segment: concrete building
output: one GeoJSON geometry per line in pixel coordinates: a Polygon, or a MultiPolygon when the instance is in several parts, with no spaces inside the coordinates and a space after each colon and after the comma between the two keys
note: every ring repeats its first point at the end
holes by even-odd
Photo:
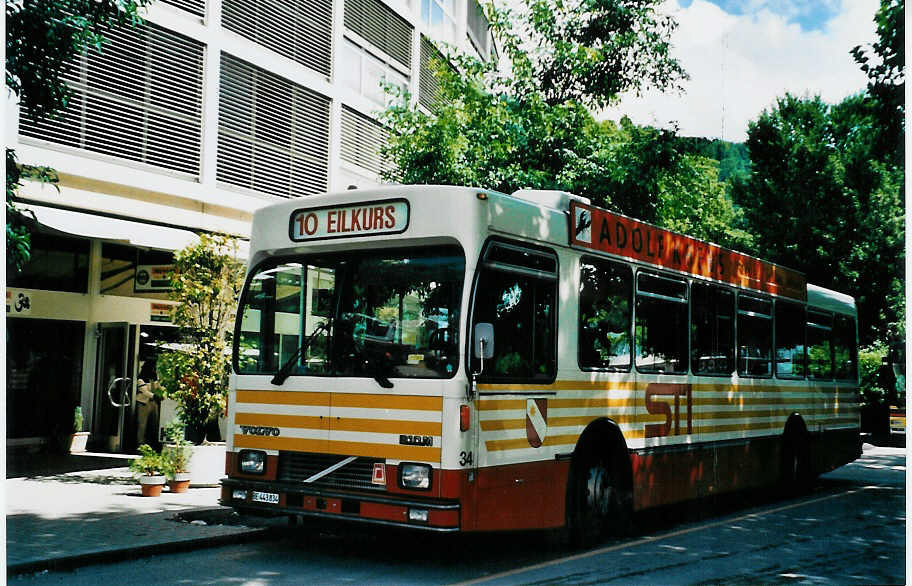
{"type": "Polygon", "coordinates": [[[30,183],[21,192],[21,206],[34,214],[32,260],[22,273],[7,273],[7,417],[9,446],[46,444],[70,433],[75,406],[81,406],[96,449],[131,452],[142,439],[143,405],[135,400],[138,381],[149,378],[158,343],[175,340],[175,329],[169,322],[165,275],[173,253],[207,230],[248,237],[252,213],[263,204],[325,191],[377,185],[381,164],[377,151],[387,133],[375,118],[392,97],[382,90],[381,80],[407,89],[425,108],[435,99],[436,83],[427,66],[435,50],[429,39],[446,42],[489,59],[494,46],[477,0],[158,0],[147,10],[143,26],[109,31],[103,53],[89,52],[73,60],[65,78],[74,91],[69,107],[58,120],[36,120],[20,114],[14,104],[7,109],[7,141],[24,164],[51,166],[60,173],[59,189],[30,183]]]}

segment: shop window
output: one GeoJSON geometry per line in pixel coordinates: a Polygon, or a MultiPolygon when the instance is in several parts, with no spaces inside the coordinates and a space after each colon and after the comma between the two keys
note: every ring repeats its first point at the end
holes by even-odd
{"type": "Polygon", "coordinates": [[[682,280],[645,273],[639,273],[637,281],[636,317],[635,327],[637,354],[636,363],[637,369],[643,372],[664,373],[683,373],[687,371],[688,342],[688,314],[687,283],[682,280]]]}
{"type": "Polygon", "coordinates": [[[7,319],[6,324],[6,345],[8,353],[6,367],[7,438],[48,437],[61,442],[72,432],[74,409],[80,402],[85,324],[81,322],[35,319],[7,319]]]}
{"type": "Polygon", "coordinates": [[[832,337],[832,328],[833,318],[832,314],[808,310],[807,317],[808,374],[810,378],[821,379],[831,379],[833,374],[832,337]]]}
{"type": "Polygon", "coordinates": [[[772,302],[766,299],[762,299],[746,295],[738,295],[738,374],[744,376],[771,376],[772,363],[771,359],[773,327],[772,312],[772,302]]]}
{"type": "Polygon", "coordinates": [[[734,370],[734,295],[732,291],[718,286],[695,282],[691,286],[691,345],[691,361],[692,369],[695,374],[714,375],[731,375],[734,370]]]}
{"type": "Polygon", "coordinates": [[[777,301],[775,307],[776,372],[776,376],[780,378],[805,378],[805,326],[806,320],[804,307],[799,304],[782,301],[777,301]]]}
{"type": "MultiPolygon", "coordinates": [[[[494,326],[494,357],[485,361],[481,376],[488,380],[514,380],[553,381],[556,371],[556,258],[553,253],[502,243],[493,243],[486,251],[483,270],[476,285],[473,324],[489,322],[494,326]],[[553,271],[538,270],[543,266],[553,267],[553,271]],[[511,258],[512,262],[503,262],[504,257],[511,258]]],[[[475,358],[473,365],[478,369],[479,361],[475,358]]]]}
{"type": "Polygon", "coordinates": [[[619,371],[629,371],[631,364],[630,330],[632,309],[632,271],[630,267],[621,263],[592,259],[583,259],[580,270],[579,363],[582,368],[603,369],[619,371]]]}
{"type": "Polygon", "coordinates": [[[85,239],[51,235],[33,231],[31,235],[31,252],[29,260],[21,272],[7,266],[7,287],[24,288],[81,293],[86,293],[88,289],[88,274],[89,240],[85,239]]]}
{"type": "Polygon", "coordinates": [[[150,251],[122,245],[103,242],[100,292],[105,295],[111,295],[165,300],[169,298],[170,284],[169,272],[173,262],[173,253],[165,251],[150,251]]]}
{"type": "Polygon", "coordinates": [[[833,336],[834,358],[834,375],[837,380],[857,380],[857,350],[855,321],[852,317],[836,314],[834,318],[833,336]]]}

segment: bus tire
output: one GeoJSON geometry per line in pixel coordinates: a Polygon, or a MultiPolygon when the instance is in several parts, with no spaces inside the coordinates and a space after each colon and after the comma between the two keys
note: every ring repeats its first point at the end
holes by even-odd
{"type": "Polygon", "coordinates": [[[803,429],[799,429],[797,424],[787,429],[782,438],[783,443],[780,473],[780,486],[785,496],[797,496],[809,492],[814,476],[811,469],[809,453],[809,443],[806,432],[802,433],[803,429]]]}
{"type": "Polygon", "coordinates": [[[623,480],[623,461],[613,450],[583,450],[571,463],[570,480],[568,487],[568,505],[567,526],[569,541],[572,547],[585,547],[593,544],[606,535],[624,535],[630,531],[630,505],[632,500],[623,480]]]}

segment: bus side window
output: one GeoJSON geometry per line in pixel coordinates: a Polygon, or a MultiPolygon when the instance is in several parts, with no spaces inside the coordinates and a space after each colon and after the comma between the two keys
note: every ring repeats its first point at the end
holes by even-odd
{"type": "Polygon", "coordinates": [[[637,279],[636,316],[636,366],[641,372],[672,373],[686,373],[688,368],[688,312],[687,283],[683,280],[640,272],[637,279]]]}
{"type": "Polygon", "coordinates": [[[619,371],[629,371],[631,363],[630,328],[631,319],[632,273],[630,267],[621,263],[592,259],[583,259],[580,268],[579,322],[578,358],[581,368],[604,369],[619,371]]]}
{"type": "Polygon", "coordinates": [[[832,314],[808,310],[807,315],[808,372],[810,378],[819,379],[832,379],[833,367],[832,344],[832,314]]]}
{"type": "Polygon", "coordinates": [[[776,373],[778,378],[802,379],[805,375],[805,327],[806,319],[804,307],[800,304],[777,300],[775,306],[776,373]]]}
{"type": "MultiPolygon", "coordinates": [[[[553,255],[531,250],[527,254],[517,246],[494,243],[486,252],[483,263],[483,269],[476,286],[473,324],[488,322],[494,325],[494,357],[484,362],[483,379],[504,379],[553,380],[556,373],[556,260],[553,255]]],[[[474,368],[479,368],[479,362],[474,359],[474,368]]]]}
{"type": "Polygon", "coordinates": [[[772,372],[771,363],[773,327],[772,318],[772,301],[740,294],[737,301],[738,305],[737,327],[738,335],[738,375],[755,376],[771,376],[772,372]]]}
{"type": "Polygon", "coordinates": [[[839,380],[857,380],[857,345],[855,341],[856,334],[855,327],[855,321],[852,317],[836,314],[834,319],[833,338],[835,370],[835,378],[839,380]]]}
{"type": "Polygon", "coordinates": [[[734,370],[734,293],[726,288],[694,281],[691,286],[691,363],[694,374],[721,375],[731,375],[734,370]]]}

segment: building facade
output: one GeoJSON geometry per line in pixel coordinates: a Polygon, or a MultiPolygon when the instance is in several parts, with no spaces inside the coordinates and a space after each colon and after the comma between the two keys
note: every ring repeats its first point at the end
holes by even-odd
{"type": "Polygon", "coordinates": [[[23,164],[52,166],[59,174],[59,189],[30,182],[20,191],[20,206],[28,211],[33,234],[33,257],[23,272],[7,272],[7,440],[9,446],[59,444],[72,430],[74,408],[81,407],[95,450],[133,451],[139,442],[154,439],[159,414],[141,390],[154,376],[155,355],[164,344],[177,342],[164,277],[175,251],[196,239],[199,232],[223,232],[247,239],[254,210],[270,203],[320,192],[378,185],[382,164],[378,151],[388,133],[376,117],[394,97],[390,85],[405,89],[422,108],[433,104],[437,83],[428,66],[437,51],[431,41],[442,41],[488,60],[495,52],[487,23],[477,0],[159,0],[146,9],[144,25],[109,30],[103,52],[86,52],[72,60],[64,77],[74,92],[67,110],[54,120],[33,119],[8,103],[7,141],[23,164]]]}

